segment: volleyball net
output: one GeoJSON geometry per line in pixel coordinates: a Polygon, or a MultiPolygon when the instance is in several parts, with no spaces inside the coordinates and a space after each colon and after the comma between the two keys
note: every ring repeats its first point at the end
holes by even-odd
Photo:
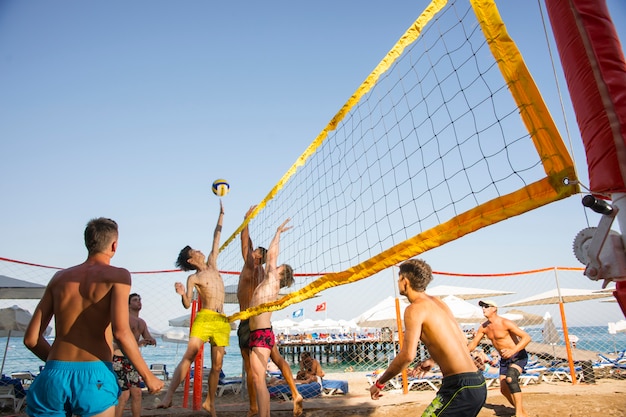
{"type": "MultiPolygon", "coordinates": [[[[314,297],[349,284],[353,300],[378,300],[396,281],[381,283],[381,273],[403,261],[488,226],[580,192],[572,160],[539,91],[492,0],[433,0],[271,190],[248,218],[222,244],[218,262],[228,292],[229,318],[233,322],[266,311],[284,310],[272,317],[277,321],[292,316],[314,297]],[[296,283],[278,298],[244,311],[237,311],[235,290],[243,263],[239,233],[248,225],[253,245],[268,247],[279,225],[289,217],[294,228],[281,235],[279,261],[294,267],[296,283]]],[[[314,340],[313,335],[327,335],[316,341],[332,360],[366,369],[385,365],[396,349],[394,334],[381,334],[390,325],[353,328],[350,322],[334,328],[313,327],[308,330],[284,327],[282,332],[299,349],[314,340]],[[328,351],[336,334],[349,338],[339,345],[352,349],[363,336],[368,350],[328,351]]],[[[145,321],[163,323],[183,310],[173,288],[174,281],[185,282],[188,274],[178,271],[133,272],[133,291],[143,295],[145,321]]],[[[495,277],[436,274],[435,283],[505,289],[513,294],[530,284],[539,292],[554,287],[553,270],[529,272],[520,280],[516,272],[495,277]]],[[[0,274],[46,285],[56,268],[0,259],[0,274]]],[[[583,269],[566,269],[559,272],[562,286],[578,287],[583,269]]],[[[613,318],[587,315],[576,322],[586,326],[597,326],[613,318]]],[[[541,318],[546,311],[545,305],[525,308],[541,318]]],[[[476,325],[483,317],[460,318],[460,324],[476,325]]],[[[286,351],[286,358],[297,361],[296,350],[286,351]]],[[[589,346],[585,348],[606,351],[606,346],[589,346]]],[[[601,300],[584,301],[599,307],[601,300]]],[[[534,317],[536,327],[544,322],[534,317]]],[[[560,313],[551,306],[554,318],[560,313]]]]}
{"type": "MultiPolygon", "coordinates": [[[[288,217],[295,228],[281,236],[279,263],[288,263],[301,275],[291,293],[231,316],[231,320],[244,319],[262,311],[278,310],[309,298],[329,288],[362,280],[405,260],[487,226],[579,192],[573,162],[516,45],[510,37],[493,0],[449,1],[433,0],[252,213],[248,225],[254,245],[268,247],[277,227],[288,217]]],[[[219,264],[224,270],[241,271],[242,262],[239,236],[245,222],[223,243],[219,264]]]]}

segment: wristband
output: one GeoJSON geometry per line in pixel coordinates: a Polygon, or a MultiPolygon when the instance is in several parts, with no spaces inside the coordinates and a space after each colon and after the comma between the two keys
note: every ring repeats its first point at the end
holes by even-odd
{"type": "Polygon", "coordinates": [[[374,384],[379,390],[383,390],[385,386],[385,384],[380,384],[378,379],[374,384]]]}

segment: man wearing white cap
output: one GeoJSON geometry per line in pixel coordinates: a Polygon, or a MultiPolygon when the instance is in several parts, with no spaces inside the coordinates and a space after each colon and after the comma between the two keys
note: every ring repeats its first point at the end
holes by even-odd
{"type": "Polygon", "coordinates": [[[521,390],[519,384],[519,377],[528,361],[528,355],[525,348],[531,340],[529,334],[522,330],[512,321],[497,314],[498,304],[492,300],[481,300],[478,304],[482,307],[483,313],[487,320],[479,326],[475,336],[468,346],[470,353],[476,348],[485,335],[491,340],[493,346],[500,354],[500,391],[515,408],[517,417],[526,417],[527,415],[523,407],[521,390]]]}

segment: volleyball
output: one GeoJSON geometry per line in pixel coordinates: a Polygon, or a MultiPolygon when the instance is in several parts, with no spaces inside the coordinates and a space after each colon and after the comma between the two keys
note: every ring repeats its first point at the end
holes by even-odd
{"type": "Polygon", "coordinates": [[[228,194],[230,187],[227,181],[223,179],[218,179],[213,182],[212,186],[212,190],[214,194],[220,197],[222,197],[228,194]]]}

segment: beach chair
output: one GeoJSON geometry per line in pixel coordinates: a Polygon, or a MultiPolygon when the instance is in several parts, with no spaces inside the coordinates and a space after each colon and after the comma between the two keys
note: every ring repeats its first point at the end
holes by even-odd
{"type": "MultiPolygon", "coordinates": [[[[431,389],[437,392],[442,381],[442,375],[428,375],[430,376],[416,377],[408,377],[408,389],[409,391],[413,389],[419,390],[423,388],[431,389]]],[[[401,384],[401,378],[400,381],[401,384]]]]}
{"type": "Polygon", "coordinates": [[[486,382],[486,387],[489,388],[494,387],[494,388],[499,386],[500,375],[497,369],[490,372],[484,371],[483,374],[484,377],[486,382]]]}
{"type": "MultiPolygon", "coordinates": [[[[572,382],[572,377],[570,372],[570,368],[566,366],[560,367],[551,367],[546,369],[545,373],[547,382],[556,382],[560,381],[565,382],[572,382]]],[[[582,367],[578,366],[575,366],[575,373],[577,381],[583,381],[582,367]]]]}
{"type": "MultiPolygon", "coordinates": [[[[376,381],[379,375],[382,374],[383,370],[378,370],[366,374],[365,376],[368,382],[368,386],[373,386],[376,381]]],[[[400,383],[399,387],[398,384],[395,377],[386,383],[382,391],[387,391],[402,388],[400,383]]]]}
{"type": "Polygon", "coordinates": [[[221,397],[227,389],[231,390],[234,394],[238,394],[241,390],[243,383],[243,379],[240,377],[226,377],[223,371],[220,371],[220,377],[218,383],[217,392],[217,396],[221,397]]]}
{"type": "Polygon", "coordinates": [[[606,356],[602,354],[597,354],[600,359],[598,364],[604,366],[610,366],[614,369],[618,369],[626,372],[626,358],[623,350],[616,359],[611,359],[606,356]]]}
{"type": "Polygon", "coordinates": [[[16,413],[20,411],[24,402],[25,398],[26,397],[18,398],[15,393],[15,389],[14,385],[4,385],[0,386],[0,403],[4,408],[9,400],[13,403],[12,404],[13,409],[16,413]]]}
{"type": "Polygon", "coordinates": [[[322,396],[331,396],[337,394],[349,394],[349,386],[348,381],[342,380],[333,380],[321,378],[318,378],[318,382],[320,382],[322,387],[322,393],[321,391],[322,396]]]}
{"type": "Polygon", "coordinates": [[[169,380],[169,374],[166,369],[166,365],[164,364],[151,364],[150,367],[151,372],[156,376],[162,376],[165,381],[169,380]]]}
{"type": "MultiPolygon", "coordinates": [[[[303,398],[314,398],[322,396],[322,385],[317,381],[305,384],[296,384],[296,388],[303,398]]],[[[288,401],[291,399],[291,391],[288,385],[284,384],[285,385],[276,385],[268,386],[268,390],[272,398],[279,398],[288,401]]]]}
{"type": "Polygon", "coordinates": [[[35,378],[35,374],[34,376],[30,371],[25,371],[21,372],[17,372],[11,373],[11,378],[14,379],[20,380],[23,386],[29,386],[35,378]]]}

